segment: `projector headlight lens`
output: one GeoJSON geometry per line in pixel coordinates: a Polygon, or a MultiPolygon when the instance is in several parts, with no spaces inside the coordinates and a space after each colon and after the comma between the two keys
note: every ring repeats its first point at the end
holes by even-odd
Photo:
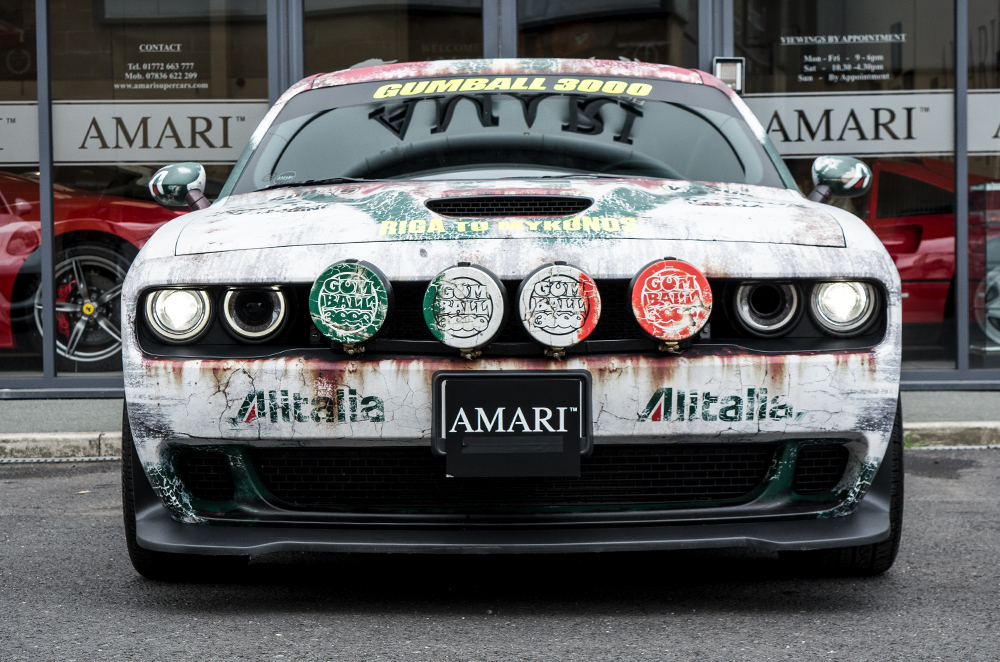
{"type": "Polygon", "coordinates": [[[192,342],[208,328],[212,309],[210,297],[205,291],[184,289],[157,290],[146,297],[146,318],[152,331],[163,340],[170,343],[192,342]]]}
{"type": "Polygon", "coordinates": [[[836,282],[819,283],[814,286],[812,294],[811,309],[816,320],[823,329],[833,335],[853,335],[862,330],[873,319],[876,308],[877,296],[875,288],[867,283],[844,281],[836,282]]]}
{"type": "Polygon", "coordinates": [[[798,289],[789,283],[753,282],[741,284],[737,289],[734,302],[737,318],[741,326],[754,335],[764,337],[778,336],[790,330],[799,316],[800,308],[798,289]]]}
{"type": "Polygon", "coordinates": [[[228,329],[239,339],[245,342],[262,342],[275,335],[282,327],[287,315],[287,304],[285,295],[278,288],[258,289],[238,289],[234,288],[227,291],[223,298],[222,313],[228,329]]]}

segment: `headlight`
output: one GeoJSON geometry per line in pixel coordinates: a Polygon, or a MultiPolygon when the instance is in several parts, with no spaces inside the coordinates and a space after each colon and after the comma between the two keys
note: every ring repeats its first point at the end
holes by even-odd
{"type": "Polygon", "coordinates": [[[797,288],[789,283],[753,282],[741,284],[736,291],[734,303],[737,320],[744,329],[755,336],[770,337],[781,335],[789,331],[794,325],[801,311],[800,299],[797,288]]]}
{"type": "Polygon", "coordinates": [[[287,304],[285,295],[277,288],[259,289],[246,289],[232,288],[225,293],[222,303],[222,314],[228,330],[241,341],[253,343],[266,341],[280,331],[287,317],[287,304]]]}
{"type": "Polygon", "coordinates": [[[211,301],[206,291],[183,289],[167,289],[153,292],[146,299],[146,319],[152,331],[163,340],[169,343],[191,342],[197,338],[207,329],[211,316],[211,301]]]}
{"type": "Polygon", "coordinates": [[[874,319],[877,306],[877,293],[874,287],[867,283],[844,281],[819,283],[814,286],[811,299],[811,311],[818,324],[830,335],[857,335],[874,319]]]}

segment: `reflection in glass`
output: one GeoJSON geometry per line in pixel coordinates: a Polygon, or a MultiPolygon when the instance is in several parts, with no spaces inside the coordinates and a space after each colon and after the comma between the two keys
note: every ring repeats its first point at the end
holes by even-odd
{"type": "Polygon", "coordinates": [[[304,63],[306,75],[341,70],[363,62],[375,63],[477,58],[482,57],[482,0],[424,0],[417,2],[376,0],[372,1],[348,0],[305,0],[304,63]]]}
{"type": "Polygon", "coordinates": [[[22,0],[0,0],[0,123],[4,127],[0,133],[0,377],[41,376],[41,344],[28,331],[32,326],[34,295],[40,281],[39,263],[40,225],[38,206],[37,159],[37,126],[34,9],[34,2],[22,0]]]}
{"type": "Polygon", "coordinates": [[[880,238],[894,260],[903,281],[903,369],[934,369],[955,367],[955,191],[953,129],[954,54],[951,39],[955,5],[937,0],[877,0],[863,3],[850,0],[734,0],[735,55],[747,57],[746,102],[758,116],[805,192],[813,189],[808,170],[813,157],[825,154],[844,154],[863,159],[874,171],[871,191],[861,198],[832,201],[862,218],[880,238]]]}
{"type": "Polygon", "coordinates": [[[995,1],[970,0],[969,7],[969,236],[970,368],[1000,368],[1000,148],[997,137],[1000,127],[1000,51],[997,32],[1000,27],[1000,9],[995,1]]]}
{"type": "Polygon", "coordinates": [[[518,0],[518,56],[523,57],[595,58],[613,60],[621,58],[693,68],[697,68],[697,0],[680,0],[666,4],[657,0],[629,0],[613,3],[597,0],[518,0]]]}
{"type": "MultiPolygon", "coordinates": [[[[205,163],[209,178],[206,195],[216,195],[251,131],[266,110],[267,81],[265,7],[263,0],[234,3],[211,0],[190,0],[182,4],[154,2],[54,0],[49,2],[54,129],[55,237],[54,274],[56,309],[56,354],[59,374],[120,372],[120,287],[133,258],[157,229],[185,210],[166,210],[153,202],[148,191],[149,178],[167,161],[199,161],[205,163]]],[[[26,324],[27,334],[39,338],[34,316],[26,324]]]]}

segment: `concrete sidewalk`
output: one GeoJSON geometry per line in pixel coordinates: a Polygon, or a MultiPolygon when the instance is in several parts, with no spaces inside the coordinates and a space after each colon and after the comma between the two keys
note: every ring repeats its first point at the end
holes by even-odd
{"type": "MultiPolygon", "coordinates": [[[[0,400],[0,458],[51,457],[90,457],[120,455],[122,400],[75,399],[71,400],[0,400]]],[[[925,392],[904,392],[902,396],[904,425],[907,445],[979,445],[1000,444],[1000,392],[971,392],[965,391],[925,392]]]]}

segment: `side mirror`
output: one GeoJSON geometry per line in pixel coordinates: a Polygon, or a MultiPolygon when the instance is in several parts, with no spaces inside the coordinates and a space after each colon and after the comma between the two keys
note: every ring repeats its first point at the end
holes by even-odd
{"type": "Polygon", "coordinates": [[[155,201],[164,207],[179,207],[186,206],[193,210],[207,208],[211,203],[205,198],[203,193],[206,182],[206,173],[204,167],[197,163],[187,162],[165,166],[157,171],[150,180],[149,189],[155,201]]]}
{"type": "Polygon", "coordinates": [[[812,178],[815,188],[808,197],[809,200],[825,203],[836,197],[847,198],[861,196],[868,192],[872,181],[872,171],[867,165],[857,159],[844,156],[820,156],[812,163],[812,178]]]}

